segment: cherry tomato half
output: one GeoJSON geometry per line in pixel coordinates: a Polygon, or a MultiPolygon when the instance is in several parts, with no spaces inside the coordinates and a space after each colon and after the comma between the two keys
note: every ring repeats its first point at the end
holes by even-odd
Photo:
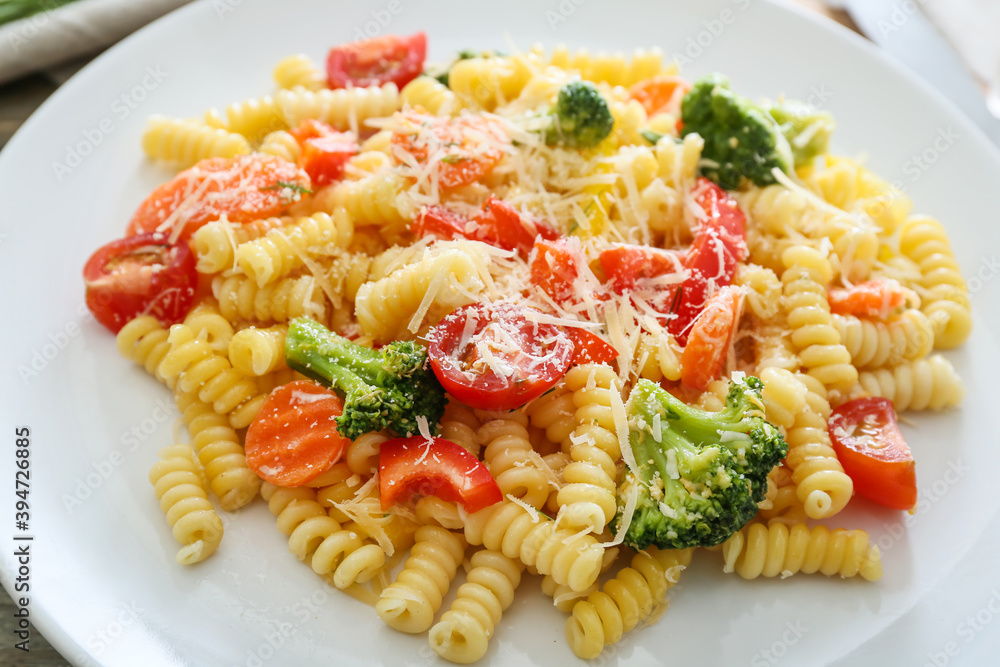
{"type": "Polygon", "coordinates": [[[455,398],[474,408],[501,410],[515,409],[548,390],[566,373],[574,354],[574,344],[562,329],[556,326],[532,321],[529,309],[505,302],[493,304],[476,304],[453,311],[428,333],[428,352],[433,370],[444,388],[455,398]]]}
{"type": "Polygon", "coordinates": [[[910,450],[898,426],[893,403],[886,398],[867,397],[846,402],[833,411],[827,423],[833,447],[845,471],[852,480],[857,493],[875,502],[894,509],[908,510],[916,504],[917,498],[915,463],[910,450]]]}
{"type": "Polygon", "coordinates": [[[142,314],[151,314],[167,326],[182,319],[190,309],[197,284],[196,260],[185,241],[171,245],[163,234],[139,234],[114,241],[98,249],[88,260],[83,271],[86,290],[86,303],[96,319],[116,334],[130,320],[142,314]]]}
{"type": "Polygon", "coordinates": [[[427,39],[424,31],[408,36],[387,35],[336,46],[330,50],[327,60],[327,74],[329,87],[333,89],[352,87],[366,87],[394,82],[400,89],[421,73],[426,55],[427,39]]]}

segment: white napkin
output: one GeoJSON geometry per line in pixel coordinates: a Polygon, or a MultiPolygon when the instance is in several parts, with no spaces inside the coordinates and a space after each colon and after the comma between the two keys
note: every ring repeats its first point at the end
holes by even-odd
{"type": "Polygon", "coordinates": [[[121,39],[151,21],[184,4],[190,0],[79,0],[54,10],[35,15],[0,27],[0,83],[72,58],[99,50],[121,39]]]}
{"type": "Polygon", "coordinates": [[[925,14],[936,26],[981,80],[995,84],[1000,80],[1000,3],[995,0],[930,0],[920,5],[925,14]]]}

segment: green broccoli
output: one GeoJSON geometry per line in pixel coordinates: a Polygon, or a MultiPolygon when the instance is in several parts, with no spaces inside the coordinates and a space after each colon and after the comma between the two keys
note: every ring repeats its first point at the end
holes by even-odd
{"type": "Polygon", "coordinates": [[[571,148],[591,148],[597,145],[611,133],[614,125],[614,119],[606,101],[594,84],[586,81],[574,80],[564,85],[559,91],[556,105],[549,111],[551,123],[544,130],[546,143],[571,148]]]}
{"type": "Polygon", "coordinates": [[[787,446],[779,431],[764,419],[761,400],[762,383],[758,378],[735,375],[730,385],[725,408],[718,412],[708,412],[688,406],[655,383],[640,379],[632,390],[627,407],[630,430],[629,442],[638,469],[627,473],[618,491],[618,511],[612,523],[622,522],[625,507],[631,495],[636,494],[636,505],[624,542],[638,550],[653,544],[661,548],[680,548],[719,545],[752,519],[767,489],[767,474],[787,454],[787,446]]]}
{"type": "Polygon", "coordinates": [[[309,318],[297,318],[290,323],[285,342],[285,355],[288,366],[307,376],[335,389],[344,395],[344,411],[337,421],[338,432],[353,440],[363,434],[388,428],[401,436],[419,433],[418,416],[426,417],[429,428],[434,429],[443,413],[445,404],[445,394],[428,364],[426,348],[411,341],[396,341],[376,350],[355,344],[309,318]]]}
{"type": "Polygon", "coordinates": [[[816,110],[804,103],[792,100],[786,100],[779,103],[765,101],[761,106],[778,124],[780,130],[790,145],[796,167],[817,156],[827,152],[830,139],[836,126],[833,116],[829,112],[816,110]]]}
{"type": "Polygon", "coordinates": [[[729,91],[729,80],[719,74],[710,74],[695,81],[691,89],[682,100],[683,136],[697,132],[705,141],[702,157],[706,160],[702,167],[703,174],[726,189],[737,189],[745,178],[760,186],[776,183],[772,170],[776,168],[788,173],[793,165],[793,155],[788,142],[774,119],[768,113],[748,99],[729,91]]]}

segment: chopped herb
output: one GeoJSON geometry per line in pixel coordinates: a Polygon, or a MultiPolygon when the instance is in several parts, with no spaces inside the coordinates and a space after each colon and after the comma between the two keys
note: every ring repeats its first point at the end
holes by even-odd
{"type": "Polygon", "coordinates": [[[670,305],[669,314],[674,315],[676,314],[680,306],[683,293],[683,286],[679,285],[676,290],[670,305]]]}
{"type": "Polygon", "coordinates": [[[465,161],[469,159],[468,157],[455,154],[450,154],[441,158],[441,162],[448,164],[456,164],[465,161]]]}
{"type": "Polygon", "coordinates": [[[286,188],[291,190],[298,195],[309,194],[313,194],[313,190],[309,189],[296,183],[278,181],[273,185],[261,188],[261,190],[270,191],[277,191],[286,189],[286,188]]]}
{"type": "Polygon", "coordinates": [[[647,129],[640,131],[640,135],[649,142],[654,145],[658,143],[661,138],[666,135],[647,129]]]}

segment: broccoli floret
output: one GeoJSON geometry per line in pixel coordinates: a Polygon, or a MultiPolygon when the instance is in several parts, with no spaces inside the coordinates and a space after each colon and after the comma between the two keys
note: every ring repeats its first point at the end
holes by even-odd
{"type": "Polygon", "coordinates": [[[285,355],[288,366],[344,394],[344,412],[337,420],[338,432],[353,440],[363,434],[388,428],[402,436],[419,432],[417,417],[426,417],[429,428],[434,429],[444,411],[445,393],[428,364],[426,348],[411,341],[396,341],[376,350],[356,344],[330,331],[322,325],[307,318],[298,318],[290,323],[285,343],[285,355]]]}
{"type": "Polygon", "coordinates": [[[606,100],[592,83],[575,79],[564,85],[559,91],[556,104],[550,111],[551,123],[545,129],[546,144],[580,149],[594,147],[610,134],[614,125],[614,119],[606,100]]]}
{"type": "Polygon", "coordinates": [[[792,100],[786,100],[779,103],[764,102],[762,106],[778,124],[780,130],[789,143],[796,168],[816,156],[827,152],[830,139],[836,126],[833,116],[829,112],[816,110],[804,103],[792,100]]]}
{"type": "Polygon", "coordinates": [[[640,379],[632,390],[627,407],[630,430],[629,443],[638,468],[626,475],[618,491],[618,512],[614,519],[615,528],[623,518],[624,508],[631,494],[637,494],[637,504],[623,541],[638,550],[653,544],[661,548],[682,548],[720,544],[752,519],[766,491],[766,476],[787,452],[787,446],[779,431],[764,419],[760,395],[762,384],[758,378],[734,376],[728,394],[725,408],[718,412],[709,412],[688,406],[655,383],[640,379]]]}
{"type": "Polygon", "coordinates": [[[704,175],[726,189],[737,189],[745,178],[760,186],[776,183],[772,171],[775,167],[787,173],[793,167],[793,158],[790,146],[775,120],[764,110],[749,100],[732,92],[727,79],[719,74],[710,74],[695,81],[691,89],[682,99],[683,136],[697,132],[705,141],[702,157],[706,160],[701,169],[704,175]]]}

